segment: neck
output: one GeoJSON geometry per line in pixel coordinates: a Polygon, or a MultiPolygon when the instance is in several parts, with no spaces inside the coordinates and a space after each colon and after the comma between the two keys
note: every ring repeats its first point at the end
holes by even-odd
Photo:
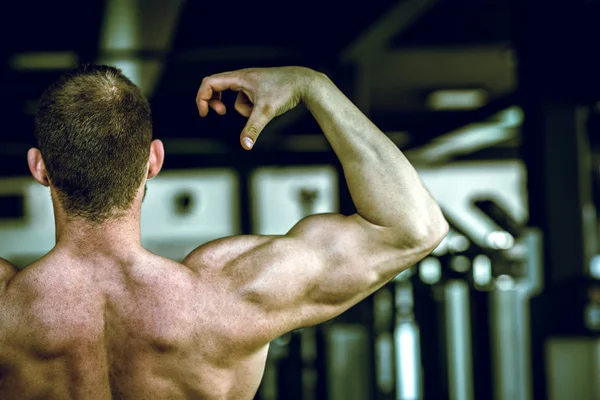
{"type": "Polygon", "coordinates": [[[94,224],[82,219],[56,218],[56,244],[55,249],[62,249],[74,255],[80,255],[88,257],[92,255],[125,258],[142,248],[139,215],[132,213],[116,219],[94,224]]]}
{"type": "Polygon", "coordinates": [[[126,260],[143,249],[141,241],[140,216],[142,203],[146,186],[142,186],[131,208],[117,217],[109,219],[100,223],[96,223],[80,218],[74,218],[66,214],[59,201],[53,189],[51,190],[55,217],[56,235],[56,244],[54,249],[64,251],[71,255],[80,256],[87,258],[94,257],[105,257],[126,260]]]}

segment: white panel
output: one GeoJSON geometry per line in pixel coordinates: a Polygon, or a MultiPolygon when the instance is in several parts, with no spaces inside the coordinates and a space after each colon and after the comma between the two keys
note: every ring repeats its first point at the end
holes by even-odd
{"type": "Polygon", "coordinates": [[[304,189],[318,192],[311,214],[337,212],[338,208],[337,172],[333,166],[312,166],[310,167],[290,167],[280,168],[270,167],[260,168],[253,172],[251,180],[253,199],[253,212],[254,232],[260,234],[284,234],[306,215],[300,201],[300,191],[304,189]]]}
{"type": "Polygon", "coordinates": [[[467,162],[453,163],[443,167],[435,168],[419,168],[419,172],[427,187],[442,207],[460,224],[462,229],[479,244],[483,245],[484,236],[492,230],[498,229],[492,221],[469,202],[475,197],[489,197],[495,199],[518,221],[525,221],[527,216],[526,170],[522,162],[516,161],[467,162]]]}
{"type": "Polygon", "coordinates": [[[199,245],[214,239],[239,233],[238,180],[234,171],[227,169],[168,171],[147,182],[147,194],[142,209],[142,239],[145,246],[156,253],[169,257],[180,258],[199,245]],[[178,198],[188,195],[191,201],[189,209],[185,212],[178,212],[178,198]]]}
{"type": "Polygon", "coordinates": [[[0,256],[21,264],[30,262],[49,251],[55,244],[55,229],[51,197],[49,189],[37,183],[32,178],[20,177],[18,178],[6,178],[0,180],[0,195],[24,195],[24,211],[25,217],[21,219],[0,220],[0,256]]]}
{"type": "MultiPolygon", "coordinates": [[[[229,170],[207,170],[189,171],[165,172],[148,182],[148,190],[142,211],[142,240],[149,249],[159,254],[177,259],[182,257],[197,246],[210,240],[239,233],[238,196],[238,182],[235,173],[229,170]],[[188,193],[193,203],[187,213],[177,213],[176,196],[188,193]]],[[[49,189],[38,184],[30,178],[9,178],[0,180],[0,194],[23,194],[25,198],[25,219],[0,221],[0,256],[13,260],[32,260],[46,253],[54,246],[55,240],[54,219],[49,189]]]]}
{"type": "Polygon", "coordinates": [[[545,344],[546,368],[548,399],[557,400],[575,399],[580,400],[597,400],[600,395],[600,341],[594,338],[578,337],[570,338],[550,338],[545,344]]]}

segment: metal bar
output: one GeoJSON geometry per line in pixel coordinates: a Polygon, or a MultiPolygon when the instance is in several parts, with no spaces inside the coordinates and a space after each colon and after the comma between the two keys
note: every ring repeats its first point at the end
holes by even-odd
{"type": "Polygon", "coordinates": [[[109,64],[118,66],[148,96],[152,95],[162,71],[164,64],[163,55],[170,49],[172,40],[177,24],[182,6],[184,2],[180,0],[166,2],[158,0],[108,0],[106,4],[100,38],[100,47],[97,62],[101,64],[109,64]]]}
{"type": "Polygon", "coordinates": [[[394,332],[396,376],[396,400],[402,400],[423,399],[423,373],[421,364],[420,341],[420,336],[419,329],[414,316],[414,295],[412,283],[405,279],[400,279],[395,281],[396,324],[394,332]]]}
{"type": "Polygon", "coordinates": [[[369,374],[365,374],[363,367],[369,364],[370,352],[370,335],[366,327],[356,324],[334,324],[327,329],[327,340],[328,366],[327,370],[328,380],[328,400],[360,400],[371,399],[371,387],[372,383],[369,374]]]}
{"type": "Polygon", "coordinates": [[[410,131],[412,134],[411,148],[425,145],[434,139],[441,137],[447,133],[455,131],[473,123],[483,122],[514,106],[518,103],[519,99],[517,93],[511,93],[499,98],[480,108],[475,110],[456,113],[456,118],[440,119],[434,119],[436,115],[432,115],[428,120],[419,120],[412,126],[407,126],[407,121],[411,120],[410,115],[404,115],[398,112],[374,111],[372,117],[373,122],[384,132],[391,131],[410,131]]]}
{"type": "Polygon", "coordinates": [[[490,310],[492,345],[494,393],[494,400],[525,400],[520,378],[523,372],[518,361],[519,346],[519,323],[516,319],[518,295],[513,283],[511,288],[498,288],[491,292],[490,310]]]}
{"type": "Polygon", "coordinates": [[[490,294],[490,320],[493,363],[492,362],[493,374],[494,400],[530,400],[533,395],[532,391],[530,305],[531,296],[538,295],[542,288],[541,274],[542,270],[542,238],[540,232],[534,229],[527,229],[519,236],[517,246],[523,247],[527,255],[523,277],[515,279],[503,276],[496,280],[496,287],[490,294]]]}
{"type": "Polygon", "coordinates": [[[366,60],[374,54],[379,53],[386,48],[391,39],[405,31],[411,26],[428,11],[441,0],[405,0],[399,2],[389,10],[368,29],[353,43],[344,50],[341,57],[343,62],[366,60]]]}
{"type": "Polygon", "coordinates": [[[474,395],[472,357],[471,347],[470,320],[470,307],[469,288],[466,282],[459,280],[454,280],[447,283],[445,288],[446,308],[446,334],[448,357],[449,400],[474,400],[474,395]]]}
{"type": "MultiPolygon", "coordinates": [[[[388,44],[393,37],[405,31],[425,13],[442,0],[405,0],[400,1],[373,24],[345,49],[341,53],[340,60],[342,64],[364,64],[369,62],[371,56],[385,50],[388,44]]],[[[268,125],[264,131],[271,133],[267,135],[274,141],[279,137],[273,133],[282,131],[304,118],[310,118],[310,113],[304,108],[300,108],[297,112],[289,113],[268,125]]],[[[370,107],[361,107],[360,102],[369,102],[369,96],[356,96],[355,92],[352,97],[359,108],[364,111],[370,107]]],[[[367,71],[363,71],[358,75],[357,86],[368,89],[368,82],[364,81],[367,71]]]]}
{"type": "Polygon", "coordinates": [[[406,400],[421,399],[423,395],[421,377],[421,370],[419,328],[413,320],[407,320],[398,322],[395,333],[396,353],[396,364],[397,400],[406,400]]]}

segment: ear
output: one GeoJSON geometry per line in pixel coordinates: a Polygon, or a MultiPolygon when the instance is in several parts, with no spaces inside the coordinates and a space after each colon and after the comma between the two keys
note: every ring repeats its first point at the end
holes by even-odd
{"type": "Polygon", "coordinates": [[[157,175],[160,171],[162,167],[164,159],[164,148],[163,143],[159,140],[154,140],[151,144],[149,161],[148,174],[147,178],[151,179],[157,175]]]}
{"type": "Polygon", "coordinates": [[[28,152],[27,156],[28,164],[31,173],[35,180],[39,183],[45,186],[49,186],[49,180],[44,162],[40,151],[35,148],[31,148],[28,152]]]}

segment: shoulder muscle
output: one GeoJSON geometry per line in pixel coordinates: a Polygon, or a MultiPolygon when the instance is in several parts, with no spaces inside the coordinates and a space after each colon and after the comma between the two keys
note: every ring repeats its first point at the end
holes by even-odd
{"type": "Polygon", "coordinates": [[[269,236],[247,235],[220,238],[200,246],[190,253],[183,261],[184,265],[195,270],[210,269],[221,269],[232,261],[259,246],[273,239],[269,236]]]}

